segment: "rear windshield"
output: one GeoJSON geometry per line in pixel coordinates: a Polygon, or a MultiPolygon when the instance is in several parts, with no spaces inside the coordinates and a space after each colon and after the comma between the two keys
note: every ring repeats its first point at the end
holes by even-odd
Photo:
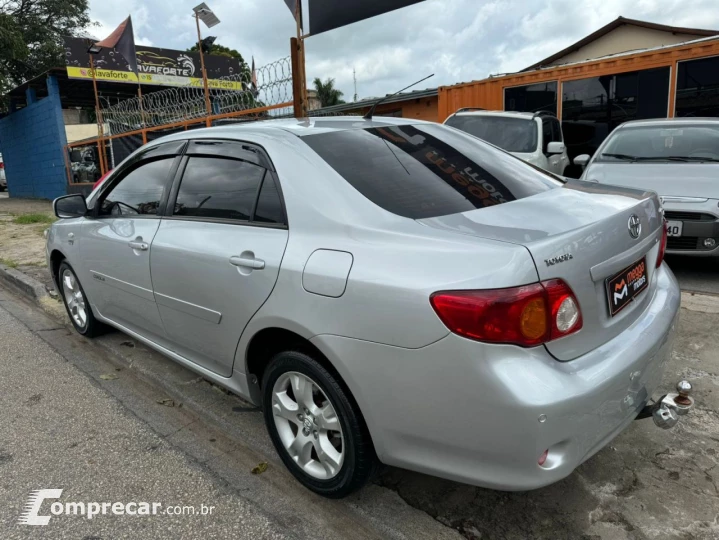
{"type": "Polygon", "coordinates": [[[636,161],[658,161],[670,162],[675,161],[698,162],[719,162],[719,126],[713,125],[699,125],[675,127],[674,126],[648,126],[620,129],[613,134],[596,161],[609,162],[636,161]]]}
{"type": "Polygon", "coordinates": [[[302,139],[348,182],[368,199],[382,208],[395,214],[413,219],[420,219],[460,213],[505,203],[540,193],[561,185],[559,181],[529,166],[520,160],[474,138],[441,125],[421,124],[383,127],[333,132],[306,136],[302,139]]]}
{"type": "Polygon", "coordinates": [[[538,136],[537,123],[529,119],[476,115],[467,116],[453,116],[447,120],[446,125],[459,129],[497,146],[508,152],[523,153],[532,153],[538,149],[538,136]]]}

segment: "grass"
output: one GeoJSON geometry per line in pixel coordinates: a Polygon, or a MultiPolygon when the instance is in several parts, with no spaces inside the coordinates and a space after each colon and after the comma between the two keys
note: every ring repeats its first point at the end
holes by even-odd
{"type": "Polygon", "coordinates": [[[26,225],[33,224],[49,224],[55,221],[56,219],[46,214],[38,213],[31,213],[29,214],[24,214],[16,217],[13,221],[16,224],[26,225]]]}
{"type": "Polygon", "coordinates": [[[18,265],[17,262],[11,259],[0,259],[0,264],[2,264],[10,268],[17,268],[18,265]]]}

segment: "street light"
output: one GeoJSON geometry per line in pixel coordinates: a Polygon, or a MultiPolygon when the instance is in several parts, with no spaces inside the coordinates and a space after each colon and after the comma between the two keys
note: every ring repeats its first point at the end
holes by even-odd
{"type": "Polygon", "coordinates": [[[207,113],[208,117],[206,123],[206,127],[211,127],[211,123],[212,109],[209,92],[209,87],[206,69],[205,68],[203,44],[200,28],[200,19],[209,29],[215,26],[221,22],[208,6],[204,2],[194,8],[193,9],[196,21],[198,40],[198,46],[201,62],[201,67],[205,98],[207,113]]]}

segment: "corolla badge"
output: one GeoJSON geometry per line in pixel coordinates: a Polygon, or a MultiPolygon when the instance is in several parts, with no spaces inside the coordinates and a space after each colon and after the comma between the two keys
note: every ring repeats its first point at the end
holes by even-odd
{"type": "Polygon", "coordinates": [[[562,255],[548,259],[545,260],[546,265],[549,267],[549,266],[553,266],[560,263],[571,260],[573,259],[573,255],[569,254],[571,253],[567,253],[562,255]]]}
{"type": "Polygon", "coordinates": [[[631,237],[635,239],[639,238],[642,231],[642,227],[640,219],[638,216],[633,214],[629,219],[628,224],[628,229],[631,237]]]}

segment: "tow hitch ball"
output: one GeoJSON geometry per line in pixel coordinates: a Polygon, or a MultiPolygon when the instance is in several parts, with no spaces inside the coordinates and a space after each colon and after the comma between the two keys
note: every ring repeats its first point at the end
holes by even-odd
{"type": "Polygon", "coordinates": [[[677,393],[670,393],[664,396],[656,402],[650,405],[646,405],[637,417],[637,419],[652,417],[655,425],[663,429],[670,429],[678,423],[679,417],[687,414],[694,407],[694,399],[690,396],[692,389],[691,384],[685,380],[681,380],[676,387],[677,393]]]}

